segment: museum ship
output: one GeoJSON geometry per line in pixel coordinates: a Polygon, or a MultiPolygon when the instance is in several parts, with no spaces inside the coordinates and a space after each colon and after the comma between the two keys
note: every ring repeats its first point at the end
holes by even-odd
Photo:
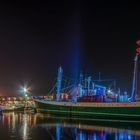
{"type": "MultiPolygon", "coordinates": [[[[47,99],[38,99],[34,97],[34,100],[36,104],[36,108],[37,112],[41,112],[45,113],[52,114],[59,116],[64,116],[72,118],[79,118],[84,120],[101,119],[116,120],[120,121],[121,120],[136,121],[140,121],[140,102],[136,100],[137,94],[137,83],[138,61],[138,57],[140,53],[140,48],[139,46],[136,50],[136,55],[134,61],[134,69],[132,87],[132,92],[130,98],[127,94],[127,92],[121,93],[120,94],[120,90],[116,91],[101,85],[97,84],[93,81],[91,77],[88,77],[83,80],[83,76],[81,73],[79,83],[75,86],[71,87],[69,94],[62,93],[62,88],[63,70],[61,67],[58,69],[58,73],[56,85],[56,92],[55,96],[52,100],[45,98],[47,99]]],[[[137,41],[137,45],[140,46],[140,41],[137,41]]]]}

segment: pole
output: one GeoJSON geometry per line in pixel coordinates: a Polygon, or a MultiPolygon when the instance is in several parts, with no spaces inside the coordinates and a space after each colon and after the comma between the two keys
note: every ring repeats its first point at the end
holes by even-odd
{"type": "Polygon", "coordinates": [[[136,101],[137,89],[137,70],[138,66],[137,68],[138,57],[138,53],[137,52],[134,60],[134,69],[133,78],[132,89],[131,98],[130,96],[129,101],[135,102],[136,101]]]}

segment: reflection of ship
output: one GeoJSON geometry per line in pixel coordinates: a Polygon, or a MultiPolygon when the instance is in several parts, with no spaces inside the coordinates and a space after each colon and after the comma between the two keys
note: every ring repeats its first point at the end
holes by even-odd
{"type": "Polygon", "coordinates": [[[0,116],[0,130],[4,130],[2,135],[3,137],[1,138],[6,139],[8,138],[6,137],[12,137],[12,139],[23,139],[25,140],[30,139],[34,139],[39,140],[39,139],[43,140],[47,139],[47,140],[51,139],[52,140],[110,140],[108,139],[115,140],[138,140],[140,136],[140,132],[139,127],[138,125],[137,128],[131,126],[126,123],[127,127],[123,127],[125,126],[123,125],[118,124],[116,128],[113,123],[109,123],[105,125],[103,121],[100,125],[96,123],[96,121],[93,123],[89,122],[89,123],[83,121],[83,123],[79,121],[75,120],[75,122],[72,121],[74,120],[63,118],[57,118],[43,114],[38,113],[36,114],[16,112],[8,112],[3,114],[3,116],[0,116]]]}
{"type": "MultiPolygon", "coordinates": [[[[80,80],[78,86],[73,87],[70,93],[71,97],[71,101],[64,102],[62,96],[61,97],[62,93],[61,87],[62,83],[62,77],[63,71],[61,67],[58,70],[57,85],[57,89],[56,100],[54,101],[41,100],[35,99],[36,104],[37,106],[37,110],[40,112],[51,113],[49,114],[65,115],[71,117],[76,117],[86,119],[91,119],[95,118],[104,119],[128,120],[140,120],[140,102],[136,101],[137,89],[137,68],[138,68],[137,64],[138,60],[138,56],[140,53],[140,48],[138,48],[137,51],[135,59],[133,82],[132,93],[131,97],[129,99],[126,92],[122,95],[121,96],[120,91],[116,92],[112,92],[110,89],[106,91],[106,87],[100,85],[96,85],[96,84],[92,82],[91,77],[88,77],[83,83],[83,77],[84,76],[80,75],[80,80]]],[[[69,100],[70,98],[69,99],[70,96],[66,94],[67,95],[66,99],[69,100]]]]}
{"type": "Polygon", "coordinates": [[[133,139],[137,139],[140,135],[140,131],[138,130],[118,129],[120,128],[107,127],[95,125],[77,124],[70,124],[66,122],[62,123],[52,123],[40,124],[36,126],[47,131],[52,139],[56,139],[59,140],[63,138],[63,139],[67,138],[65,139],[85,140],[90,139],[96,140],[97,139],[102,140],[113,139],[120,140],[129,139],[129,140],[133,139]]]}

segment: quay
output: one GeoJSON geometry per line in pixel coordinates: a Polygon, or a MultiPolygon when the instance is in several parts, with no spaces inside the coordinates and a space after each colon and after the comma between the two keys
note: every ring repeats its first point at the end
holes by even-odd
{"type": "Polygon", "coordinates": [[[1,112],[4,111],[12,111],[14,110],[19,111],[23,111],[29,108],[35,108],[35,105],[33,100],[32,97],[22,97],[8,96],[1,96],[0,99],[0,108],[1,112]]]}

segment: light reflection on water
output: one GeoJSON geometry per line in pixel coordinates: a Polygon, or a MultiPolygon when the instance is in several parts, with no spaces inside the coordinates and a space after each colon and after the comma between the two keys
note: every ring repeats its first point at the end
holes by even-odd
{"type": "Polygon", "coordinates": [[[121,127],[121,129],[103,126],[95,125],[84,124],[78,123],[72,123],[64,119],[60,119],[52,118],[46,115],[40,114],[19,113],[10,112],[8,113],[4,113],[3,116],[0,116],[0,139],[3,140],[54,140],[139,140],[140,138],[140,130],[123,129],[121,127]]]}

